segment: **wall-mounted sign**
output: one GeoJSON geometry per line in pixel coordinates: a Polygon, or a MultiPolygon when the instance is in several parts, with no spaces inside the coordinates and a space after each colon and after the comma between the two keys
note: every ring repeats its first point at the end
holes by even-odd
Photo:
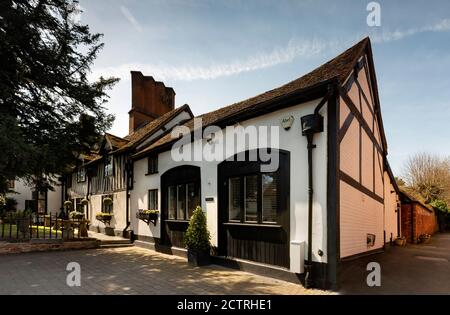
{"type": "Polygon", "coordinates": [[[291,114],[291,116],[285,117],[282,119],[281,123],[282,127],[286,130],[289,130],[292,126],[294,122],[294,118],[291,114]]]}
{"type": "Polygon", "coordinates": [[[207,202],[214,202],[214,197],[206,197],[205,200],[207,202]]]}

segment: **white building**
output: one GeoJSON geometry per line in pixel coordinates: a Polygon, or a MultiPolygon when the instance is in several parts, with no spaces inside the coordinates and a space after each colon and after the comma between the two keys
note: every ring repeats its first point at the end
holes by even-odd
{"type": "MultiPolygon", "coordinates": [[[[226,139],[229,126],[252,127],[279,127],[279,142],[277,147],[259,143],[247,143],[236,152],[219,160],[175,161],[170,151],[178,139],[168,134],[134,154],[133,183],[130,200],[131,226],[137,244],[175,253],[183,253],[183,235],[187,228],[189,217],[196,205],[200,205],[206,213],[216,260],[235,261],[237,265],[254,262],[273,270],[304,276],[309,271],[315,286],[334,287],[338,284],[339,266],[345,260],[383,250],[386,243],[399,235],[397,188],[387,162],[387,145],[382,122],[375,72],[370,42],[368,37],[327,63],[300,78],[280,87],[249,99],[200,116],[203,124],[201,131],[210,126],[218,126],[219,133],[226,139]],[[278,154],[280,168],[273,172],[261,171],[262,161],[223,161],[238,153],[254,154],[255,150],[268,147],[278,154]],[[144,222],[136,218],[137,209],[160,209],[160,217],[156,224],[144,222]],[[312,139],[311,176],[308,161],[308,138],[312,139]],[[311,209],[309,207],[309,179],[312,183],[311,209]],[[148,171],[156,159],[158,168],[148,171]]],[[[183,146],[183,152],[188,152],[197,145],[205,146],[218,141],[213,137],[198,139],[183,146]]],[[[196,128],[192,118],[184,124],[194,135],[196,128]]]]}
{"type": "Polygon", "coordinates": [[[399,235],[398,189],[387,161],[387,144],[384,132],[370,41],[366,38],[340,55],[300,78],[268,92],[197,117],[202,119],[202,126],[198,126],[187,104],[174,110],[174,91],[137,72],[132,72],[132,109],[130,113],[130,135],[122,139],[107,134],[96,157],[78,168],[87,175],[83,185],[73,179],[68,194],[69,198],[89,198],[89,216],[95,228],[102,230],[105,226],[95,221],[95,212],[109,211],[114,214],[111,226],[116,232],[131,232],[136,244],[171,253],[185,254],[183,239],[193,209],[199,204],[206,213],[215,261],[230,265],[263,269],[271,274],[304,279],[307,273],[314,286],[336,288],[339,282],[339,267],[345,260],[383,250],[385,244],[399,235]],[[218,160],[204,157],[180,160],[171,151],[180,139],[171,133],[177,125],[193,137],[176,151],[187,155],[194,148],[211,148],[225,142],[224,153],[218,160]],[[146,223],[136,217],[139,209],[160,210],[159,220],[146,223]],[[230,127],[238,127],[236,142],[252,135],[256,129],[258,141],[244,141],[235,148],[226,138],[232,135],[230,127]],[[112,196],[113,208],[103,209],[103,196],[112,196]],[[244,154],[245,160],[232,159],[237,155],[244,154]],[[272,162],[279,167],[266,169],[272,162]],[[264,129],[272,132],[267,138],[264,129]]]}
{"type": "MultiPolygon", "coordinates": [[[[62,195],[60,183],[53,185],[53,190],[49,190],[42,192],[38,192],[35,187],[30,186],[24,179],[10,180],[9,188],[14,192],[6,194],[8,198],[16,199],[17,203],[16,210],[29,210],[35,212],[49,214],[57,214],[62,206],[61,197],[62,195]]],[[[57,177],[53,178],[57,183],[57,177]]]]}

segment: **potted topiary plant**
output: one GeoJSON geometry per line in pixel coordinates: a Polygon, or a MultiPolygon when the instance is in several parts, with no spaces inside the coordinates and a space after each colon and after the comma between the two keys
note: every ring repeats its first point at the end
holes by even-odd
{"type": "Polygon", "coordinates": [[[188,263],[195,266],[202,266],[210,264],[210,234],[207,228],[206,217],[199,205],[195,210],[190,220],[188,228],[185,234],[184,241],[188,251],[188,263]]]}

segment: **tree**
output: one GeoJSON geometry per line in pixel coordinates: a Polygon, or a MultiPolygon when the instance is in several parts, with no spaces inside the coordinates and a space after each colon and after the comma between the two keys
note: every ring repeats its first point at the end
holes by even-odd
{"type": "Polygon", "coordinates": [[[448,159],[443,159],[438,156],[425,153],[418,153],[409,158],[406,164],[404,178],[408,186],[423,197],[427,203],[434,200],[439,199],[447,201],[450,200],[450,164],[448,159]]]}
{"type": "Polygon", "coordinates": [[[100,77],[96,82],[89,81],[90,67],[104,44],[100,42],[101,34],[92,34],[88,26],[76,22],[76,16],[80,13],[77,0],[1,0],[0,5],[0,147],[0,192],[5,192],[7,179],[23,177],[42,182],[42,174],[60,174],[75,161],[78,154],[85,153],[112,124],[114,117],[106,113],[104,106],[108,98],[106,91],[116,83],[117,79],[100,77]]]}

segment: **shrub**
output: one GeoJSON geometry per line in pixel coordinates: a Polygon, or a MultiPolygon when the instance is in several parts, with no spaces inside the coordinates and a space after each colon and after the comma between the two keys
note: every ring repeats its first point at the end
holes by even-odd
{"type": "Polygon", "coordinates": [[[189,225],[184,238],[184,242],[188,249],[197,250],[210,250],[210,234],[207,228],[206,217],[199,205],[195,210],[190,220],[189,225]]]}
{"type": "Polygon", "coordinates": [[[17,211],[17,201],[13,198],[6,197],[2,195],[0,195],[0,215],[5,213],[17,211]]]}
{"type": "Polygon", "coordinates": [[[437,199],[435,199],[430,203],[432,207],[436,210],[440,211],[441,213],[446,214],[449,212],[450,212],[450,209],[446,201],[437,199]]]}

